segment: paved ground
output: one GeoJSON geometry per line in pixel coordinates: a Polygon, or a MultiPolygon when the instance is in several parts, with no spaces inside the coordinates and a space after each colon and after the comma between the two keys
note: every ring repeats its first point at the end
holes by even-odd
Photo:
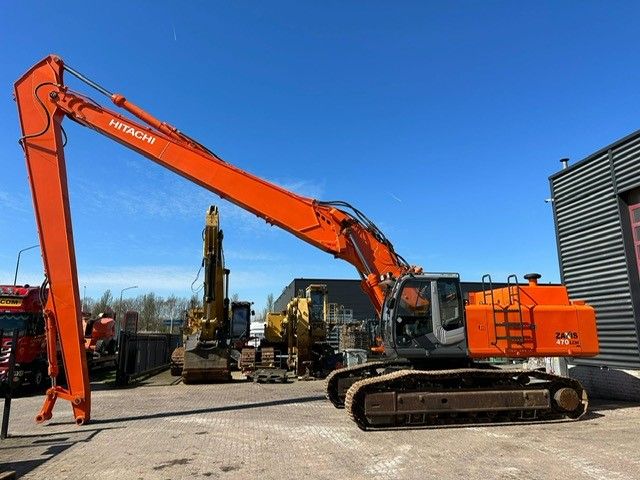
{"type": "Polygon", "coordinates": [[[61,401],[52,421],[47,426],[34,425],[33,418],[41,403],[40,396],[15,399],[10,424],[11,437],[0,444],[0,472],[10,467],[19,472],[19,478],[92,479],[174,479],[179,478],[226,479],[412,479],[416,478],[527,479],[572,478],[624,480],[640,478],[640,405],[597,403],[587,419],[579,422],[541,425],[497,426],[382,432],[362,432],[348,420],[344,411],[336,410],[323,398],[323,382],[302,382],[285,385],[261,385],[249,383],[192,386],[170,385],[173,379],[167,374],[161,374],[140,387],[121,390],[100,389],[93,394],[93,423],[83,427],[75,427],[68,405],[61,401]]]}

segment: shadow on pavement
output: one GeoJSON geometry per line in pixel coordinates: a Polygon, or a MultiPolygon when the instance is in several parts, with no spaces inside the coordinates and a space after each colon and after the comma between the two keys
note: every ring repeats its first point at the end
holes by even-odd
{"type": "Polygon", "coordinates": [[[125,427],[106,427],[87,430],[77,429],[73,431],[28,435],[11,435],[8,440],[21,439],[25,441],[10,442],[14,444],[6,446],[0,443],[0,451],[5,451],[9,450],[16,451],[10,456],[14,457],[26,457],[29,459],[23,460],[14,460],[8,463],[0,463],[0,472],[7,471],[15,471],[17,479],[27,474],[68,449],[79,443],[91,441],[97,434],[103,431],[123,428],[125,427]],[[35,451],[41,452],[38,454],[34,454],[35,451]]]}
{"type": "MultiPolygon", "coordinates": [[[[325,395],[311,396],[253,403],[223,406],[197,409],[154,413],[109,419],[103,419],[91,420],[91,425],[98,425],[134,421],[161,418],[185,416],[210,413],[260,408],[299,403],[306,403],[326,400],[325,395]]],[[[68,423],[52,423],[49,425],[58,425],[69,424],[68,423]]]]}
{"type": "Polygon", "coordinates": [[[590,399],[589,412],[596,412],[629,408],[640,407],[640,403],[613,400],[603,399],[595,398],[597,399],[590,399]]]}

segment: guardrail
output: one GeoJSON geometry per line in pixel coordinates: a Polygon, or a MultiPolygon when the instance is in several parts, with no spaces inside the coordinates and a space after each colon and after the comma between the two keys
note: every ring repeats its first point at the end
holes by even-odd
{"type": "Polygon", "coordinates": [[[158,372],[169,367],[171,354],[173,350],[182,344],[182,335],[177,335],[154,333],[135,333],[121,330],[119,340],[119,354],[116,375],[116,386],[125,386],[132,380],[138,377],[158,372]]]}

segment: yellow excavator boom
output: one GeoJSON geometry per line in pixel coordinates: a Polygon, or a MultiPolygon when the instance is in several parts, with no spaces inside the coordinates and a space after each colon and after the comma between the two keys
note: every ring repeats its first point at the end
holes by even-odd
{"type": "Polygon", "coordinates": [[[225,269],[222,245],[223,233],[220,227],[218,207],[212,205],[207,212],[205,219],[205,227],[203,233],[203,258],[202,263],[205,271],[204,280],[204,296],[203,301],[204,317],[200,337],[200,341],[208,341],[221,340],[228,329],[228,300],[225,287],[225,276],[229,271],[225,269]]]}
{"type": "Polygon", "coordinates": [[[192,312],[197,330],[197,339],[190,337],[185,338],[185,346],[178,349],[172,354],[172,374],[181,375],[185,383],[200,383],[220,381],[229,381],[231,377],[231,348],[228,343],[229,323],[228,279],[229,270],[225,268],[223,250],[223,233],[221,229],[218,208],[212,205],[206,212],[203,234],[203,251],[202,266],[204,270],[204,287],[202,317],[197,319],[196,309],[192,312]]]}

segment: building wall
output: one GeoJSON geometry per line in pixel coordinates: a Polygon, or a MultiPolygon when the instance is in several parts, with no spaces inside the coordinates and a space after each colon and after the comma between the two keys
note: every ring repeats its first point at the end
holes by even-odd
{"type": "Polygon", "coordinates": [[[640,295],[638,271],[629,216],[629,203],[633,202],[640,188],[640,132],[636,132],[568,168],[557,173],[550,178],[562,281],[566,284],[571,298],[585,300],[595,307],[601,354],[594,358],[574,360],[574,364],[640,369],[640,354],[638,338],[640,295]]]}

